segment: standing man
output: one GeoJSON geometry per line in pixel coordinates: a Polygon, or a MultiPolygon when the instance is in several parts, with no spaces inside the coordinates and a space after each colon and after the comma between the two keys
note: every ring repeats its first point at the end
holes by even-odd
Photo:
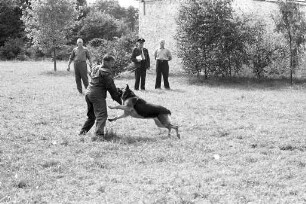
{"type": "Polygon", "coordinates": [[[79,93],[82,94],[82,85],[81,81],[82,79],[85,89],[86,89],[88,85],[87,66],[86,60],[88,59],[90,64],[90,70],[92,66],[92,61],[88,50],[87,48],[83,46],[83,41],[80,37],[78,40],[77,38],[77,47],[73,49],[69,59],[67,71],[70,71],[70,65],[72,61],[74,61],[75,79],[79,93]]]}
{"type": "Polygon", "coordinates": [[[164,82],[164,86],[166,89],[170,89],[168,78],[169,74],[169,68],[168,61],[172,60],[172,56],[170,51],[164,47],[165,45],[165,40],[161,39],[163,40],[160,40],[160,47],[154,52],[154,56],[156,61],[156,78],[155,89],[160,89],[161,87],[161,76],[163,76],[164,82]]]}
{"type": "Polygon", "coordinates": [[[139,38],[137,41],[137,47],[133,50],[131,58],[131,61],[134,62],[135,70],[135,83],[134,88],[135,90],[139,90],[139,84],[141,79],[141,86],[140,84],[141,90],[145,90],[145,84],[146,74],[146,70],[150,68],[150,60],[149,56],[148,51],[145,47],[144,49],[144,44],[145,40],[143,38],[139,38]]]}
{"type": "Polygon", "coordinates": [[[113,100],[117,102],[122,105],[121,99],[113,80],[112,75],[112,70],[111,70],[115,63],[114,57],[109,55],[104,55],[102,65],[96,66],[93,70],[91,74],[91,80],[86,93],[85,98],[87,105],[87,115],[88,117],[81,130],[80,135],[86,134],[92,127],[96,121],[96,126],[95,135],[92,139],[92,141],[100,141],[104,140],[104,129],[108,115],[107,114],[107,108],[106,103],[107,91],[109,92],[113,100]]]}

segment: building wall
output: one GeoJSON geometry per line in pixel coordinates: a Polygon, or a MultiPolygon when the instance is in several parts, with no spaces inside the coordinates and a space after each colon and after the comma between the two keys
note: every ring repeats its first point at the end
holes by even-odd
{"type": "MultiPolygon", "coordinates": [[[[170,62],[170,66],[179,62],[176,56],[177,49],[176,48],[176,42],[174,38],[176,31],[176,18],[179,7],[179,0],[164,0],[160,1],[160,0],[155,1],[149,0],[144,3],[142,1],[139,5],[139,36],[144,38],[146,40],[145,47],[148,48],[150,54],[150,58],[153,59],[153,53],[158,48],[160,39],[164,39],[166,42],[165,48],[166,47],[169,49],[174,57],[172,62],[170,62]]],[[[152,59],[152,65],[155,66],[154,61],[152,59]]]]}
{"type": "MultiPolygon", "coordinates": [[[[146,39],[145,47],[148,48],[152,62],[152,66],[155,66],[153,58],[153,53],[155,49],[159,46],[159,39],[166,39],[166,47],[172,52],[173,56],[173,61],[169,64],[175,65],[174,69],[181,69],[180,60],[176,57],[177,51],[177,46],[176,41],[174,37],[176,33],[176,20],[178,13],[180,3],[185,0],[145,0],[145,3],[141,2],[139,4],[139,35],[146,39]]],[[[234,0],[233,4],[234,10],[238,13],[250,14],[254,16],[259,19],[265,20],[267,24],[267,30],[273,33],[274,27],[275,29],[274,23],[271,18],[271,15],[275,15],[278,11],[278,7],[276,3],[265,1],[243,0],[234,0]]],[[[302,6],[302,10],[306,13],[306,6],[302,6]]],[[[306,69],[304,74],[302,74],[306,76],[306,69]]]]}

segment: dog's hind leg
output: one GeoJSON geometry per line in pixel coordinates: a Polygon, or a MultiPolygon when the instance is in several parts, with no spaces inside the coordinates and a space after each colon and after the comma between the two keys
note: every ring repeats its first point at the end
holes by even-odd
{"type": "Polygon", "coordinates": [[[160,118],[153,118],[156,125],[161,128],[165,128],[165,127],[161,122],[159,119],[160,118]]]}
{"type": "Polygon", "coordinates": [[[174,126],[172,127],[176,130],[177,136],[180,140],[180,135],[178,131],[178,126],[174,126]]]}
{"type": "Polygon", "coordinates": [[[177,126],[170,124],[167,126],[168,131],[169,130],[168,134],[169,138],[170,136],[171,129],[175,129],[178,139],[180,139],[180,135],[178,131],[178,126],[177,126]]]}
{"type": "Polygon", "coordinates": [[[166,128],[159,120],[158,118],[153,118],[155,123],[157,126],[158,128],[159,126],[159,135],[163,133],[162,132],[161,128],[166,128]]]}
{"type": "Polygon", "coordinates": [[[171,127],[166,128],[168,129],[168,137],[172,136],[171,135],[171,127]]]}
{"type": "Polygon", "coordinates": [[[169,138],[171,134],[171,129],[175,129],[177,134],[177,136],[180,140],[180,136],[178,132],[178,126],[175,126],[171,124],[171,122],[170,115],[168,114],[160,114],[157,119],[156,117],[155,119],[154,119],[157,126],[159,127],[163,127],[168,129],[168,134],[169,138]]]}

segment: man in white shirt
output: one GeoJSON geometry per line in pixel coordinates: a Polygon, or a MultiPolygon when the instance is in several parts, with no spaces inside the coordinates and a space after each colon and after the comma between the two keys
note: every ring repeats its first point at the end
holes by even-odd
{"type": "Polygon", "coordinates": [[[172,56],[170,51],[169,50],[165,48],[165,40],[161,39],[163,40],[160,40],[160,47],[154,52],[154,56],[156,61],[156,78],[155,89],[160,89],[161,87],[161,76],[163,76],[164,82],[164,86],[166,89],[170,89],[168,78],[169,74],[169,68],[168,61],[172,60],[172,56]]]}
{"type": "Polygon", "coordinates": [[[77,47],[73,49],[69,59],[67,71],[70,71],[70,64],[74,61],[75,80],[76,82],[77,88],[80,94],[82,94],[82,85],[81,81],[82,79],[85,89],[87,88],[89,83],[87,73],[88,75],[87,65],[86,61],[88,58],[90,65],[90,70],[92,66],[92,62],[91,57],[87,48],[83,46],[83,41],[80,37],[78,40],[77,38],[77,47]]]}

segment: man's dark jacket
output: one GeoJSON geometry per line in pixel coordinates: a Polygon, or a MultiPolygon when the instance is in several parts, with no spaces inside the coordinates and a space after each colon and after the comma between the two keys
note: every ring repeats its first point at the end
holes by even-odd
{"type": "Polygon", "coordinates": [[[145,57],[145,62],[142,61],[138,62],[136,58],[137,56],[141,55],[141,49],[140,49],[136,47],[137,48],[134,48],[132,53],[131,60],[134,64],[134,67],[137,69],[148,69],[150,66],[150,59],[148,51],[146,48],[143,48],[143,52],[145,57]],[[142,63],[145,66],[141,66],[142,63]]]}
{"type": "Polygon", "coordinates": [[[113,100],[117,101],[120,104],[122,104],[121,99],[113,80],[111,71],[108,69],[100,66],[96,66],[93,70],[91,74],[91,80],[87,89],[87,95],[91,95],[96,97],[100,97],[105,99],[107,95],[107,91],[109,92],[113,100]]]}

